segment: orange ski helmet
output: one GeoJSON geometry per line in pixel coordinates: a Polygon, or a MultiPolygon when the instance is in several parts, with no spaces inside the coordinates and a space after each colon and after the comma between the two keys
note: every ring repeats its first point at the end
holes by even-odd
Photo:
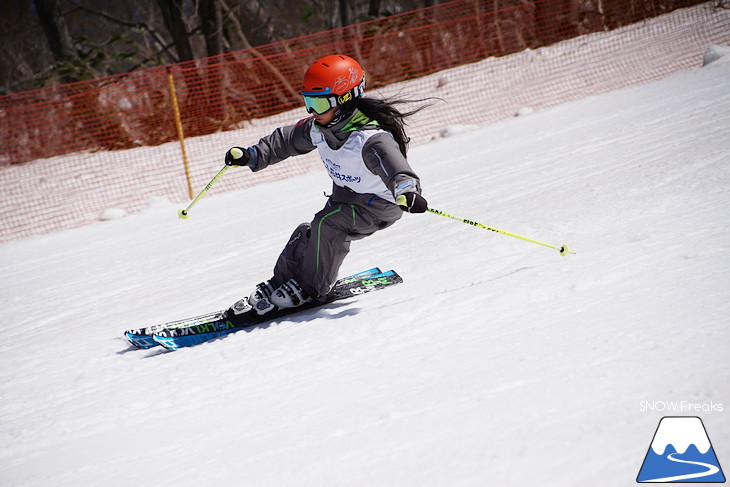
{"type": "Polygon", "coordinates": [[[308,113],[314,112],[321,114],[335,107],[340,107],[340,118],[353,112],[359,100],[363,95],[365,82],[363,69],[353,58],[343,55],[329,55],[315,61],[308,69],[305,74],[301,93],[304,99],[308,113]]]}

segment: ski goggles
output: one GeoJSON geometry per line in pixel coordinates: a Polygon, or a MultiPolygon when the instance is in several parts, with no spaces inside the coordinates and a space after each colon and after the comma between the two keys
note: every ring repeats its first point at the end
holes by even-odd
{"type": "Polygon", "coordinates": [[[335,95],[319,95],[315,96],[309,95],[303,95],[305,106],[308,113],[314,113],[321,115],[337,106],[337,101],[335,95]]]}

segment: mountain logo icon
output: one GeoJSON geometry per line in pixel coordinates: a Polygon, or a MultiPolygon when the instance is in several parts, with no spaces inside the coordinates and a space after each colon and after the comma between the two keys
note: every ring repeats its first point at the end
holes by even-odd
{"type": "Polygon", "coordinates": [[[660,421],[637,477],[637,483],[664,483],[675,482],[698,483],[724,483],[726,480],[703,423],[699,417],[663,417],[660,421]]]}

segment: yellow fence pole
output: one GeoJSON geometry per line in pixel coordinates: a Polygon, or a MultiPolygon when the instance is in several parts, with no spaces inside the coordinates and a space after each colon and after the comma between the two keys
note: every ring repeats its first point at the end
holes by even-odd
{"type": "Polygon", "coordinates": [[[183,159],[188,187],[190,200],[193,198],[193,190],[190,173],[189,164],[184,141],[184,136],[180,113],[172,72],[168,68],[167,73],[168,85],[171,96],[174,114],[175,123],[178,137],[180,142],[183,159]]]}

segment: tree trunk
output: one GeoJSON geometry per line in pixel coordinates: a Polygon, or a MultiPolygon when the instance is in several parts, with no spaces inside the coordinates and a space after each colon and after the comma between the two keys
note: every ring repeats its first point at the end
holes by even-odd
{"type": "Polygon", "coordinates": [[[199,14],[202,24],[202,29],[204,34],[206,46],[207,56],[215,56],[221,54],[223,50],[222,19],[222,9],[219,0],[200,0],[199,9],[199,14]]]}
{"type": "Polygon", "coordinates": [[[377,18],[379,15],[380,4],[380,0],[369,0],[368,17],[375,18],[377,18]]]}
{"type": "Polygon", "coordinates": [[[348,2],[348,0],[339,0],[340,9],[341,25],[343,27],[351,24],[350,17],[350,12],[348,2]]]}
{"type": "Polygon", "coordinates": [[[75,58],[75,53],[72,40],[70,36],[63,16],[61,13],[57,0],[34,0],[37,12],[50,49],[56,62],[63,62],[71,60],[75,58]]]}
{"type": "Polygon", "coordinates": [[[236,16],[236,12],[229,7],[225,0],[217,0],[222,7],[222,11],[225,15],[225,22],[224,31],[225,37],[230,45],[227,49],[229,51],[235,51],[243,49],[248,49],[252,47],[250,41],[244,32],[240,22],[236,16]]]}
{"type": "Polygon", "coordinates": [[[165,25],[174,43],[178,56],[178,61],[189,61],[194,59],[191,45],[188,36],[188,34],[182,14],[182,0],[156,0],[161,10],[165,25]]]}

